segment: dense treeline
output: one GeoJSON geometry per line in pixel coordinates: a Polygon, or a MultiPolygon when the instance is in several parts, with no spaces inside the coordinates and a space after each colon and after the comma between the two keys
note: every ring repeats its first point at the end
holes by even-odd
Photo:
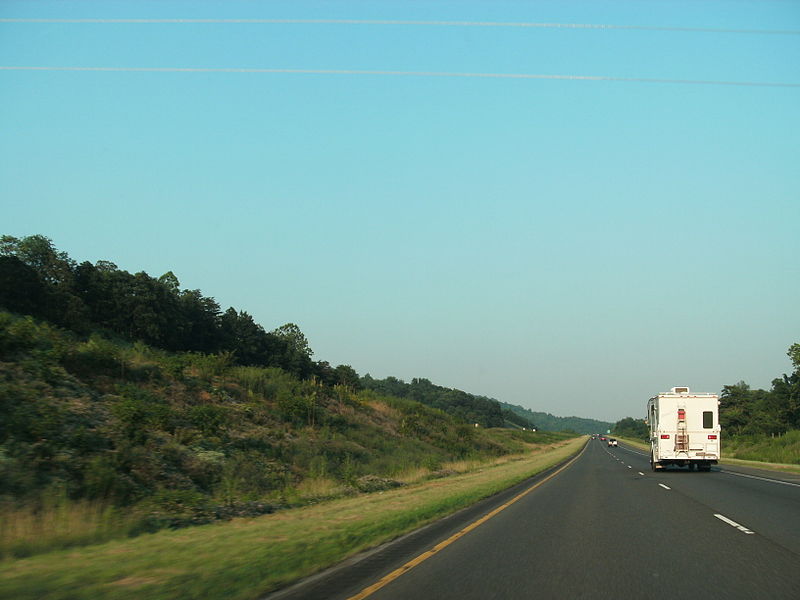
{"type": "Polygon", "coordinates": [[[792,361],[793,371],[790,375],[785,374],[773,380],[770,390],[752,389],[744,381],[731,385],[724,386],[720,396],[720,420],[724,433],[729,436],[742,435],[780,435],[792,430],[800,430],[800,344],[792,344],[787,353],[792,361]]]}
{"type": "Polygon", "coordinates": [[[635,419],[630,417],[626,417],[615,423],[612,428],[612,432],[617,436],[646,441],[649,440],[649,428],[642,419],[635,419]]]}
{"type": "Polygon", "coordinates": [[[329,385],[344,384],[359,387],[358,374],[348,365],[332,366],[324,361],[312,361],[312,352],[304,335],[296,325],[290,323],[268,332],[246,312],[230,308],[223,312],[214,298],[205,296],[198,290],[181,289],[179,281],[171,271],[156,278],[142,272],[132,274],[107,261],[77,263],[64,252],[58,251],[49,239],[40,235],[17,238],[8,235],[0,237],[0,305],[13,312],[35,316],[82,335],[100,331],[130,341],[138,341],[169,351],[189,351],[205,353],[230,353],[234,364],[278,367],[303,379],[314,377],[329,385]]]}

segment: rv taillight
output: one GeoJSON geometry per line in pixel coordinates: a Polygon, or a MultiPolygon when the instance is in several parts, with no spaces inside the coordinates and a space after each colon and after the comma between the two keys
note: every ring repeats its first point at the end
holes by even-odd
{"type": "Polygon", "coordinates": [[[660,438],[663,439],[670,439],[670,435],[668,434],[661,434],[660,438]]]}
{"type": "Polygon", "coordinates": [[[708,439],[711,440],[715,440],[717,439],[717,435],[711,434],[712,435],[708,435],[708,439]]]}
{"type": "Polygon", "coordinates": [[[684,421],[685,419],[685,409],[678,409],[678,417],[679,421],[684,421]]]}

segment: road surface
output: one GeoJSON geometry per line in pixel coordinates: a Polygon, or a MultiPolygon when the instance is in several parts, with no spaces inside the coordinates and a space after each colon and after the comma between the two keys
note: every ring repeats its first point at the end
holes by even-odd
{"type": "Polygon", "coordinates": [[[800,599],[800,478],[731,467],[715,468],[710,474],[679,469],[651,472],[646,454],[632,447],[608,448],[603,441],[591,441],[573,463],[542,483],[543,475],[478,506],[288,590],[268,596],[277,600],[310,599],[437,600],[562,598],[669,599],[695,598],[800,599]],[[469,525],[499,507],[505,507],[467,532],[458,535],[469,525]],[[533,489],[509,504],[516,496],[536,485],[533,489]]]}

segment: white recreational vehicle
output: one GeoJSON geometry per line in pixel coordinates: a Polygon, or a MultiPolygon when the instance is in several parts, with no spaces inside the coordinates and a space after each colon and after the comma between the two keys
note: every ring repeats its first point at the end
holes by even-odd
{"type": "Polygon", "coordinates": [[[685,466],[703,471],[709,471],[712,464],[717,464],[720,457],[720,428],[718,416],[719,399],[716,394],[693,394],[688,387],[673,387],[670,392],[659,394],[649,399],[647,406],[647,421],[650,431],[651,453],[650,460],[653,471],[669,465],[685,466]]]}

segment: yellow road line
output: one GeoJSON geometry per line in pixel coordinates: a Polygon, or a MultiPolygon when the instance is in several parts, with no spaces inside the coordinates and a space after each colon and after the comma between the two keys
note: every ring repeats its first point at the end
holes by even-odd
{"type": "Polygon", "coordinates": [[[516,502],[573,464],[585,451],[588,446],[587,442],[581,452],[560,468],[507,502],[473,522],[449,538],[439,543],[431,549],[416,557],[394,571],[388,574],[374,584],[366,588],[359,593],[349,598],[348,600],[363,600],[402,575],[420,564],[454,542],[490,519],[516,502]]]}

